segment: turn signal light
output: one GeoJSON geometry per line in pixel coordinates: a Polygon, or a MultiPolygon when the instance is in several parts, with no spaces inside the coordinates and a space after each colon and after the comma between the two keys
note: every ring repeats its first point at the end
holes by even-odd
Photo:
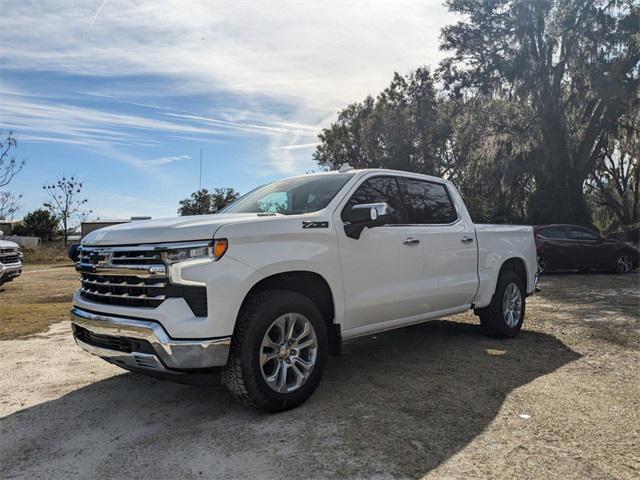
{"type": "Polygon", "coordinates": [[[225,253],[226,252],[228,247],[228,243],[227,239],[216,239],[214,241],[213,254],[214,258],[216,261],[220,259],[225,253]]]}

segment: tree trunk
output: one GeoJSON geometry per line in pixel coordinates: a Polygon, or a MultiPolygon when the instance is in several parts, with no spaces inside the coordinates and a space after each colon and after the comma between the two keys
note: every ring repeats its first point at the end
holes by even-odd
{"type": "Polygon", "coordinates": [[[565,223],[592,226],[590,210],[584,197],[583,186],[585,179],[576,164],[576,159],[572,158],[567,139],[567,131],[562,113],[559,109],[559,102],[553,102],[542,98],[542,107],[539,111],[541,118],[542,151],[539,159],[535,167],[536,188],[529,205],[529,221],[533,224],[565,223]]]}

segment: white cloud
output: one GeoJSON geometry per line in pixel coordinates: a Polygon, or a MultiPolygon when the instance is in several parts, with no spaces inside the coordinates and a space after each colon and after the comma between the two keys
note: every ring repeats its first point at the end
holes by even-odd
{"type": "Polygon", "coordinates": [[[178,155],[176,156],[169,156],[146,160],[142,160],[141,163],[144,165],[166,165],[182,160],[189,160],[192,158],[188,155],[178,155]]]}
{"type": "Polygon", "coordinates": [[[405,72],[423,64],[435,64],[441,57],[438,47],[438,30],[453,19],[439,1],[417,2],[265,2],[115,1],[102,5],[100,1],[80,3],[75,2],[3,0],[3,27],[0,33],[0,56],[5,67],[48,70],[77,74],[110,76],[137,74],[155,74],[175,76],[185,90],[219,88],[290,100],[294,103],[332,112],[346,103],[378,91],[388,82],[394,70],[405,72]],[[87,28],[99,9],[99,15],[91,27],[87,28]]]}
{"type": "Polygon", "coordinates": [[[421,65],[435,65],[443,57],[437,46],[440,27],[455,20],[439,0],[421,1],[373,1],[319,2],[246,1],[224,2],[187,0],[62,2],[58,1],[2,0],[3,27],[0,31],[0,69],[49,72],[75,75],[125,78],[134,75],[153,75],[166,80],[166,94],[177,95],[228,92],[251,100],[256,107],[217,109],[203,105],[199,113],[166,111],[147,105],[144,99],[159,93],[123,80],[83,94],[107,95],[157,109],[152,115],[120,113],[79,106],[59,99],[23,96],[14,92],[0,92],[0,117],[5,124],[14,125],[32,140],[68,143],[115,154],[118,159],[137,165],[141,161],[117,150],[128,145],[154,145],[147,132],[153,131],[178,137],[214,138],[242,135],[264,135],[269,140],[266,154],[277,171],[294,173],[312,169],[310,151],[319,129],[333,119],[338,109],[386,87],[394,71],[405,73],[421,65]],[[273,102],[290,106],[285,113],[270,112],[269,105],[273,102]]]}
{"type": "Polygon", "coordinates": [[[279,147],[280,149],[285,150],[295,150],[304,149],[315,148],[318,144],[319,146],[319,142],[315,142],[313,143],[300,144],[288,145],[284,145],[279,147]]]}

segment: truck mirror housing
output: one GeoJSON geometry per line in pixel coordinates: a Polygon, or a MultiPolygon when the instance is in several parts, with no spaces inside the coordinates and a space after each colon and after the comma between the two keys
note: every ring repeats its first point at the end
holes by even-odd
{"type": "Polygon", "coordinates": [[[372,203],[368,204],[358,204],[350,208],[345,217],[348,223],[345,224],[345,232],[348,237],[358,239],[365,228],[371,228],[383,225],[387,223],[391,215],[391,207],[386,203],[372,203]]]}

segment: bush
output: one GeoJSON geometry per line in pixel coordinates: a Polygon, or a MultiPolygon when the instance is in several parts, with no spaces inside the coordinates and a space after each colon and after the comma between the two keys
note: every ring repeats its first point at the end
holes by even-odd
{"type": "Polygon", "coordinates": [[[12,234],[20,236],[33,236],[41,238],[44,241],[52,241],[56,236],[58,228],[58,221],[53,217],[49,211],[43,209],[39,209],[25,215],[22,221],[12,229],[12,234]]]}

